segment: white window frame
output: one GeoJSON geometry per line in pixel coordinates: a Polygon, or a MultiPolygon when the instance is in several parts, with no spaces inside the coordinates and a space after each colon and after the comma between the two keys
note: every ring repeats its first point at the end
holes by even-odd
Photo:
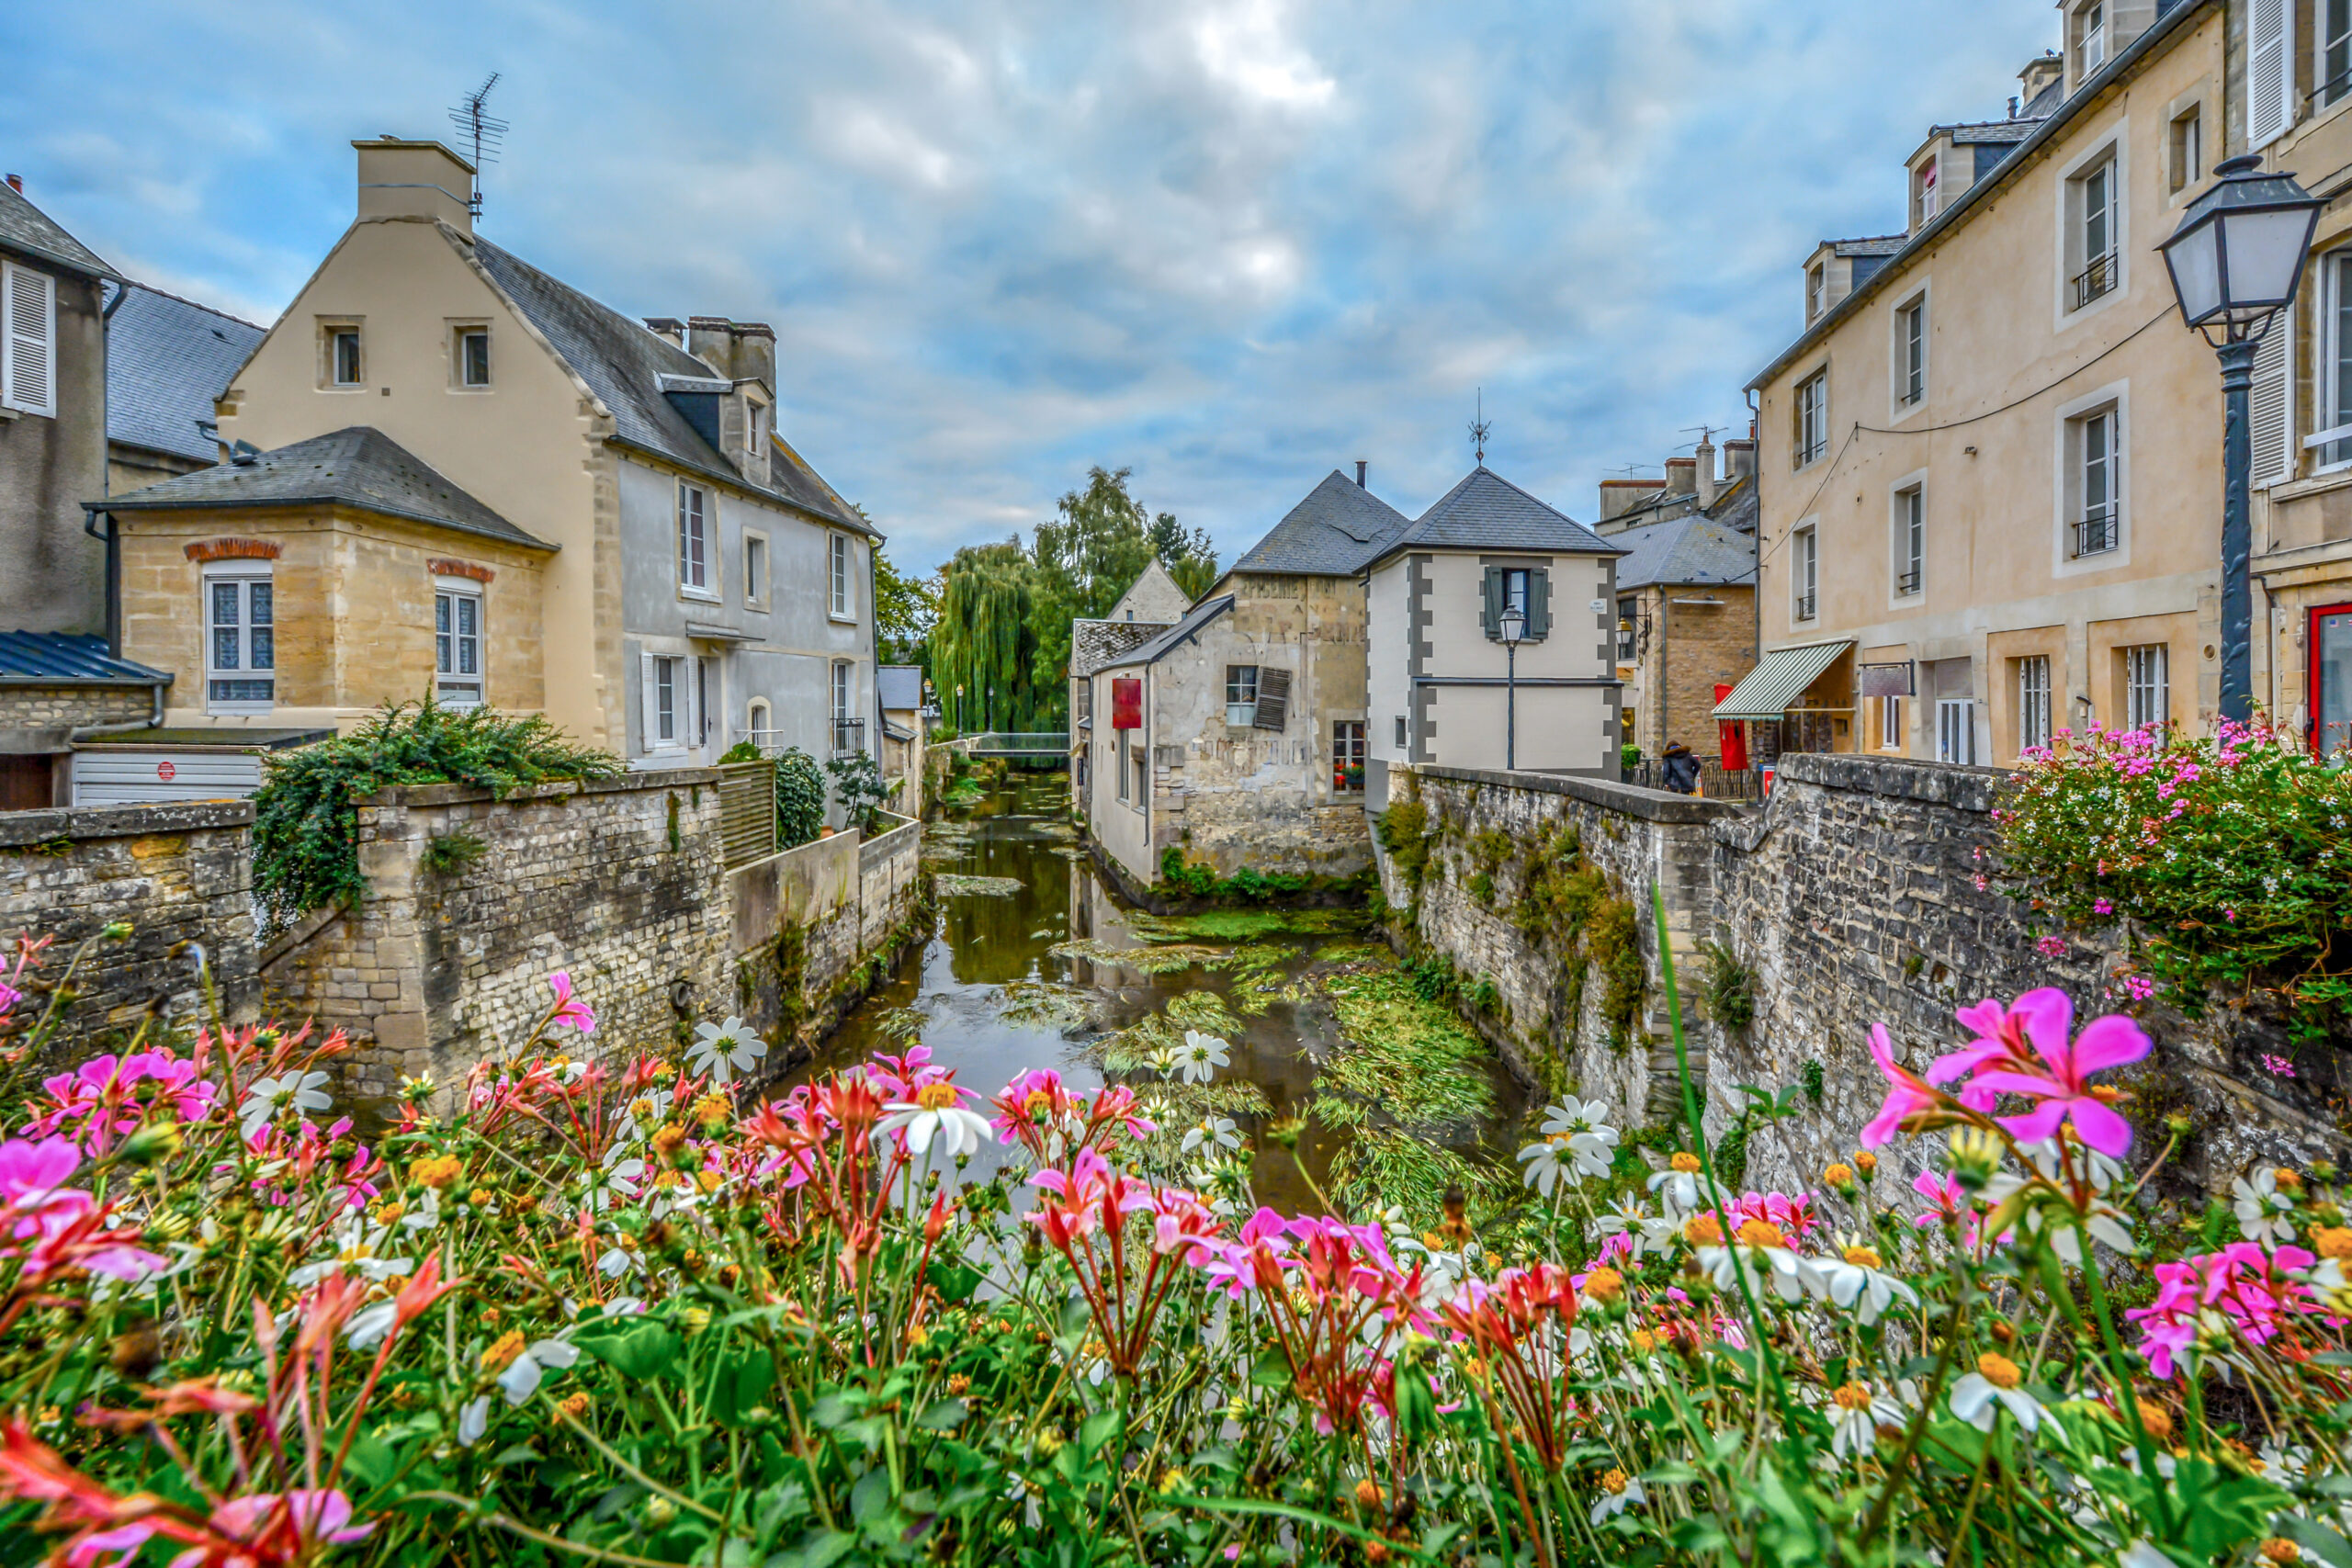
{"type": "Polygon", "coordinates": [[[1912,169],[1914,231],[1933,220],[1939,211],[1940,154],[1939,151],[1912,169]]]}
{"type": "Polygon", "coordinates": [[[2018,737],[2019,751],[2050,745],[2054,732],[2055,711],[2052,658],[2047,654],[2021,656],[2015,661],[2018,695],[2018,737]]]}
{"type": "Polygon", "coordinates": [[[492,389],[494,371],[492,356],[491,330],[489,323],[479,321],[458,321],[451,325],[452,389],[461,392],[483,392],[492,389]],[[481,378],[478,380],[473,378],[468,354],[469,344],[478,339],[481,344],[481,378]]]}
{"type": "Polygon", "coordinates": [[[2345,359],[2352,354],[2352,245],[2324,253],[2318,259],[2321,358],[2317,368],[2319,403],[2314,422],[2322,427],[2302,444],[2318,452],[2319,460],[2313,473],[2327,473],[2352,468],[2352,376],[2345,359]]]}
{"type": "Polygon", "coordinates": [[[673,642],[645,647],[640,650],[640,749],[644,756],[670,758],[690,750],[695,728],[694,657],[686,646],[673,642]],[[663,688],[667,687],[670,735],[662,735],[663,688]]]}
{"type": "Polygon", "coordinates": [[[202,628],[206,712],[215,715],[253,715],[271,713],[277,705],[274,634],[280,621],[276,613],[273,563],[266,560],[236,559],[206,564],[201,575],[200,625],[202,628]],[[224,584],[235,584],[238,608],[236,665],[224,667],[216,663],[215,588],[224,584]],[[250,583],[269,585],[269,662],[265,666],[254,663],[253,604],[250,583]],[[214,697],[215,681],[252,682],[260,669],[266,669],[270,693],[266,699],[214,697]]]}
{"type": "Polygon", "coordinates": [[[1828,423],[1828,367],[1825,365],[1798,381],[1793,389],[1793,425],[1794,468],[1802,470],[1826,456],[1828,423]],[[1818,396],[1808,396],[1817,389],[1818,396]]]}
{"type": "Polygon", "coordinates": [[[0,263],[0,407],[40,417],[56,416],[58,340],[55,278],[50,275],[12,262],[0,263]],[[39,383],[27,392],[26,361],[29,346],[38,346],[40,358],[39,383]],[[19,330],[28,321],[38,329],[39,336],[19,330]],[[29,313],[23,310],[28,298],[33,302],[29,313]]]}
{"type": "Polygon", "coordinates": [[[1228,727],[1247,728],[1254,726],[1258,698],[1260,665],[1226,665],[1226,722],[1228,727]]]}
{"type": "Polygon", "coordinates": [[[854,599],[852,580],[852,555],[849,536],[839,532],[829,532],[828,539],[829,617],[837,621],[851,622],[854,620],[854,599]]]}
{"type": "Polygon", "coordinates": [[[2062,331],[2109,309],[2130,293],[2132,280],[2132,216],[2131,205],[2131,126],[2127,116],[2122,116],[2088,140],[2088,148],[2064,166],[2054,186],[2056,271],[2053,324],[2062,331]],[[2076,279],[2089,270],[2095,258],[2088,253],[2088,180],[2104,165],[2112,165],[2106,185],[2106,245],[2108,287],[2098,295],[2076,306],[2075,297],[2076,279]]]}
{"type": "Polygon", "coordinates": [[[746,712],[747,716],[746,738],[756,745],[764,746],[771,743],[764,738],[773,734],[773,710],[770,703],[765,697],[753,697],[748,703],[746,712]]]}
{"type": "Polygon", "coordinates": [[[2107,0],[2089,0],[2088,4],[2078,6],[2074,14],[2076,85],[2087,80],[2105,65],[2111,53],[2109,48],[2111,20],[2106,10],[2107,0]]]}
{"type": "Polygon", "coordinates": [[[1973,699],[1970,697],[1937,699],[1937,757],[1939,761],[1974,766],[1977,759],[1973,699]]]}
{"type": "Polygon", "coordinates": [[[744,601],[747,609],[764,610],[770,607],[772,584],[773,558],[768,535],[764,531],[746,529],[742,535],[744,601]]]}
{"type": "Polygon", "coordinates": [[[1891,416],[1898,423],[1918,412],[1930,400],[1932,313],[1929,284],[1923,279],[1917,288],[1893,306],[1889,314],[1891,416]],[[1910,396],[1913,374],[1911,333],[1915,320],[1917,331],[1917,397],[1910,396]]]}
{"type": "Polygon", "coordinates": [[[445,707],[469,709],[488,705],[487,626],[484,585],[469,578],[437,576],[435,581],[435,652],[436,701],[445,707]],[[467,635],[460,630],[464,608],[469,604],[473,613],[473,671],[469,674],[458,668],[463,662],[467,635]],[[475,688],[470,697],[451,688],[467,684],[475,688]],[[443,629],[446,612],[448,630],[443,629]]]}
{"type": "Polygon", "coordinates": [[[2071,400],[2055,411],[2053,429],[2053,574],[2063,576],[2114,570],[2131,563],[2132,547],[2132,437],[2129,382],[2118,381],[2071,400]],[[2086,517],[2082,470],[2086,421],[2103,412],[2112,414],[2111,502],[2114,547],[2083,557],[2075,553],[2075,523],[2086,517]]]}
{"type": "Polygon", "coordinates": [[[1810,325],[1826,312],[1826,303],[1828,258],[1823,260],[1807,268],[1805,276],[1806,299],[1806,325],[1810,325]]]}
{"type": "Polygon", "coordinates": [[[1907,737],[1905,732],[1903,711],[1904,697],[1897,695],[1885,695],[1874,699],[1878,708],[1879,751],[1898,752],[1907,749],[1907,737]]]}
{"type": "Polygon", "coordinates": [[[2185,198],[2204,178],[2207,161],[2202,96],[2198,96],[2174,107],[2167,117],[2165,151],[2168,194],[2176,198],[2185,198]]]}
{"type": "Polygon", "coordinates": [[[676,568],[679,596],[707,602],[718,601],[715,542],[715,493],[706,487],[681,479],[677,485],[676,510],[676,568]]]}
{"type": "Polygon", "coordinates": [[[1896,481],[1890,489],[1890,601],[1896,605],[1915,604],[1924,599],[1925,581],[1927,471],[1918,470],[1896,481]],[[1916,570],[1913,585],[1906,589],[1903,581],[1905,573],[1916,570]]]}
{"type": "Polygon", "coordinates": [[[1808,520],[1791,530],[1791,616],[1792,624],[1808,625],[1819,619],[1819,531],[1817,520],[1808,520]]]}
{"type": "Polygon", "coordinates": [[[321,359],[320,380],[321,389],[346,393],[365,390],[368,385],[367,340],[362,319],[322,318],[319,322],[321,359]],[[339,341],[347,334],[354,340],[354,378],[347,379],[343,377],[339,341]]]}
{"type": "Polygon", "coordinates": [[[2124,720],[2127,728],[2138,728],[2152,725],[2161,726],[2170,719],[2169,652],[2168,643],[2129,645],[2118,650],[2124,662],[2124,720]]]}

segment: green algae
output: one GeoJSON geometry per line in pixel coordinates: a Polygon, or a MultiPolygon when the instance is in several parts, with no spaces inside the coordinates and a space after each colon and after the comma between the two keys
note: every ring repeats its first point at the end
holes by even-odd
{"type": "Polygon", "coordinates": [[[1510,1209],[1520,1201],[1520,1187],[1513,1174],[1485,1156],[1475,1156],[1421,1140],[1396,1129],[1361,1129],[1333,1162],[1328,1189],[1333,1200],[1351,1213],[1375,1213],[1392,1205],[1403,1208],[1407,1223],[1419,1231],[1434,1228],[1443,1217],[1443,1197],[1449,1187],[1459,1186],[1469,1201],[1472,1224],[1510,1209]]]}
{"type": "Polygon", "coordinates": [[[1392,969],[1329,977],[1319,988],[1336,1018],[1343,1042],[1318,1075],[1318,1084],[1367,1100],[1402,1127],[1426,1131],[1465,1121],[1491,1118],[1498,1111],[1489,1049],[1442,1005],[1419,997],[1401,972],[1392,969]]]}
{"type": "Polygon", "coordinates": [[[1019,878],[978,876],[942,873],[935,877],[937,894],[942,897],[962,896],[1008,897],[1019,892],[1024,885],[1019,878]]]}

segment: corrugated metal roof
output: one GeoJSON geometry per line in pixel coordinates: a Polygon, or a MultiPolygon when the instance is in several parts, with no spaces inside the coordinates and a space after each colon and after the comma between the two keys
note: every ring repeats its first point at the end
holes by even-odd
{"type": "Polygon", "coordinates": [[[17,191],[0,181],[0,248],[85,275],[104,278],[118,276],[112,268],[17,191]]]}
{"type": "Polygon", "coordinates": [[[210,433],[215,400],[266,333],[262,327],[136,283],[119,285],[107,316],[107,437],[111,442],[209,463],[218,461],[218,445],[210,433]]]}
{"type": "Polygon", "coordinates": [[[18,631],[0,631],[0,683],[117,683],[148,685],[171,682],[173,675],[109,654],[105,637],[88,634],[18,631]]]}
{"type": "Polygon", "coordinates": [[[1147,665],[1155,662],[1217,616],[1232,607],[1235,595],[1226,594],[1204,602],[1189,612],[1182,620],[1123,655],[1107,660],[1096,667],[1097,671],[1147,665]]]}
{"type": "Polygon", "coordinates": [[[1718,719],[1779,719],[1841,654],[1854,646],[1850,638],[1774,650],[1765,654],[1755,669],[1743,677],[1713,712],[1718,719]]]}

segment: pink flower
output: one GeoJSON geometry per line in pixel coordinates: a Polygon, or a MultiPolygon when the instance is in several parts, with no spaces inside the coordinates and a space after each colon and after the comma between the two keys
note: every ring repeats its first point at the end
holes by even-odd
{"type": "MultiPolygon", "coordinates": [[[[1969,1089],[2024,1095],[2041,1101],[2031,1112],[2000,1119],[2002,1125],[2024,1143],[2050,1140],[2069,1119],[2085,1145],[2119,1159],[2132,1145],[2132,1127],[2086,1081],[2091,1074],[2143,1059],[2153,1043],[2137,1023],[2119,1014],[2095,1019],[2070,1045],[2067,1036],[2074,1010],[2064,992],[2046,987],[2018,998],[2015,1014],[2004,1019],[2000,1036],[1938,1064],[1931,1076],[1959,1058],[1975,1058],[1967,1064],[1977,1068],[1969,1089]]],[[[1982,1007],[1970,1012],[1982,1018],[1982,1007]]]]}
{"type": "Polygon", "coordinates": [[[2260,1058],[2264,1066],[2271,1075],[2291,1078],[2298,1076],[2290,1059],[2265,1052],[2260,1058]]]}
{"type": "Polygon", "coordinates": [[[2099,897],[2094,901],[2094,912],[2101,916],[2111,915],[2115,909],[2111,900],[2105,897],[2099,897]]]}
{"type": "Polygon", "coordinates": [[[1968,1193],[1956,1176],[1923,1171],[1913,1179],[1913,1189],[1932,1205],[1932,1209],[1916,1217],[1915,1226],[1926,1228],[1943,1221],[1957,1224],[1968,1210],[1968,1193]]]}
{"type": "Polygon", "coordinates": [[[115,1137],[134,1132],[153,1111],[165,1108],[180,1122],[199,1122],[209,1114],[219,1093],[217,1085],[198,1078],[196,1064],[179,1059],[168,1051],[152,1051],[120,1056],[107,1053],[85,1061],[71,1072],[53,1076],[42,1081],[51,1104],[24,1129],[30,1136],[44,1137],[61,1131],[70,1132],[89,1154],[102,1154],[115,1137]]]}
{"type": "Polygon", "coordinates": [[[2035,945],[2037,951],[2045,957],[2055,958],[2064,956],[2068,946],[2063,938],[2055,934],[2046,934],[2037,940],[2035,945]]]}
{"type": "MultiPolygon", "coordinates": [[[[1872,1024],[1869,1038],[1870,1051],[1891,1088],[1877,1115],[1862,1129],[1859,1139],[1865,1147],[1877,1147],[1888,1141],[1910,1116],[1943,1106],[1951,1097],[1934,1086],[1934,1067],[1926,1080],[1894,1063],[1891,1040],[1883,1024],[1872,1024]]],[[[1993,1093],[1969,1088],[1955,1097],[1962,1106],[1979,1112],[1989,1111],[1994,1101],[1993,1093]]]]}
{"type": "Polygon", "coordinates": [[[587,1004],[575,998],[572,981],[567,971],[555,971],[546,977],[556,999],[556,1006],[548,1021],[549,1024],[571,1024],[584,1035],[593,1034],[596,1027],[595,1014],[587,1004]]]}
{"type": "Polygon", "coordinates": [[[2155,982],[2148,976],[2137,974],[2129,974],[2122,978],[2127,996],[2133,1001],[2145,1001],[2154,994],[2155,982]]]}

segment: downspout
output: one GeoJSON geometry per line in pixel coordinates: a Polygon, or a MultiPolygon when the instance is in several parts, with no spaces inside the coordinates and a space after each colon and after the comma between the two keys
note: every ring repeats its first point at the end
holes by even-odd
{"type": "Polygon", "coordinates": [[[85,502],[85,534],[101,541],[105,547],[104,630],[109,657],[121,658],[120,573],[119,525],[111,511],[103,512],[107,524],[105,534],[98,533],[95,525],[101,510],[85,502]]]}
{"type": "MultiPolygon", "coordinates": [[[[1760,442],[1760,414],[1755,387],[1747,389],[1746,399],[1751,416],[1749,439],[1753,470],[1749,478],[1757,491],[1757,525],[1752,536],[1756,561],[1751,570],[1752,653],[1755,667],[1761,661],[1761,581],[1763,559],[1762,542],[1763,499],[1762,480],[1765,466],[1762,460],[1760,442]]],[[[1752,745],[1748,760],[1750,768],[1758,766],[1752,745]]]]}
{"type": "Polygon", "coordinates": [[[165,714],[164,693],[168,681],[152,683],[153,704],[151,716],[147,719],[77,727],[69,732],[69,744],[74,744],[85,739],[101,735],[162,728],[165,714]]]}

